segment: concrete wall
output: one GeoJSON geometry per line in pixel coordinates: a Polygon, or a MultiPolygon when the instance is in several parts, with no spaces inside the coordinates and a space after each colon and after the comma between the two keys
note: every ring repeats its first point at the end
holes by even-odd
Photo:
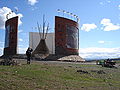
{"type": "MultiPolygon", "coordinates": [[[[34,51],[35,49],[39,43],[40,41],[40,36],[38,32],[30,32],[29,35],[29,47],[31,47],[34,51]]],[[[49,50],[50,54],[55,54],[55,38],[54,33],[49,33],[47,34],[46,43],[49,50]]]]}

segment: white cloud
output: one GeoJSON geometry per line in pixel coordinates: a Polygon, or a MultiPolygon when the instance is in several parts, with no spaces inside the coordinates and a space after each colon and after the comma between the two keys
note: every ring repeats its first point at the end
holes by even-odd
{"type": "Polygon", "coordinates": [[[3,49],[4,48],[0,47],[0,56],[4,55],[3,54],[3,49]]]}
{"type": "Polygon", "coordinates": [[[33,11],[39,8],[37,7],[31,7],[32,12],[33,11]]]}
{"type": "Polygon", "coordinates": [[[105,18],[101,20],[101,24],[103,24],[103,26],[111,25],[111,21],[112,20],[108,19],[105,18]]]}
{"type": "Polygon", "coordinates": [[[19,33],[23,32],[23,30],[18,30],[18,34],[19,33]]]}
{"type": "Polygon", "coordinates": [[[0,41],[0,44],[4,44],[5,43],[0,41]]]}
{"type": "MultiPolygon", "coordinates": [[[[18,54],[25,54],[27,49],[28,48],[18,48],[18,54]]],[[[4,55],[3,54],[3,49],[4,48],[0,47],[0,56],[4,55]]]]}
{"type": "Polygon", "coordinates": [[[111,3],[111,1],[109,0],[107,0],[107,3],[111,3]]]}
{"type": "Polygon", "coordinates": [[[19,7],[14,7],[14,8],[16,11],[17,13],[19,9],[17,8],[19,7]]]}
{"type": "Polygon", "coordinates": [[[110,0],[105,0],[107,1],[103,1],[98,4],[103,5],[109,4],[113,1],[110,0]]]}
{"type": "Polygon", "coordinates": [[[101,5],[104,5],[104,3],[102,2],[98,3],[101,5]]]}
{"type": "Polygon", "coordinates": [[[94,24],[83,24],[81,28],[81,30],[83,30],[88,32],[92,30],[92,29],[96,29],[98,27],[94,24]]]}
{"type": "Polygon", "coordinates": [[[28,48],[18,48],[18,54],[25,54],[27,49],[28,48]]]}
{"type": "Polygon", "coordinates": [[[104,58],[116,58],[120,57],[120,48],[99,48],[95,47],[91,47],[89,48],[80,48],[80,52],[79,50],[80,54],[79,55],[84,58],[94,58],[95,60],[95,58],[99,59],[104,58]]]}
{"type": "Polygon", "coordinates": [[[106,26],[104,29],[104,31],[107,31],[116,30],[120,29],[120,26],[116,25],[108,25],[110,26],[106,26]]]}
{"type": "Polygon", "coordinates": [[[101,24],[103,25],[103,30],[106,31],[116,30],[120,29],[120,25],[114,25],[113,22],[112,24],[110,19],[109,19],[104,18],[104,19],[101,20],[101,24]]]}
{"type": "Polygon", "coordinates": [[[39,1],[35,0],[28,0],[28,4],[33,5],[34,5],[39,1]]]}
{"type": "Polygon", "coordinates": [[[118,5],[118,9],[120,10],[120,5],[118,5]]]}
{"type": "Polygon", "coordinates": [[[104,41],[98,41],[98,43],[102,44],[106,42],[104,41]]]}
{"type": "MultiPolygon", "coordinates": [[[[7,19],[6,20],[6,15],[12,11],[10,8],[6,7],[2,7],[1,9],[0,7],[0,29],[5,29],[5,22],[7,19]]],[[[19,16],[18,25],[21,25],[22,23],[21,19],[23,16],[21,13],[17,14],[14,12],[10,14],[9,14],[8,18],[13,18],[11,17],[19,16]]]]}
{"type": "Polygon", "coordinates": [[[20,38],[19,37],[19,41],[23,42],[22,41],[24,40],[20,38]]]}
{"type": "Polygon", "coordinates": [[[0,41],[0,46],[1,48],[4,47],[4,42],[0,41]]]}
{"type": "Polygon", "coordinates": [[[23,47],[23,45],[18,45],[18,47],[23,47]]]}

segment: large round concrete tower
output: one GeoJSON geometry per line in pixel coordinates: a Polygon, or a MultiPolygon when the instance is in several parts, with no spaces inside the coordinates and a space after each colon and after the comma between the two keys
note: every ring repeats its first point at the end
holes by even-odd
{"type": "Polygon", "coordinates": [[[79,24],[77,22],[70,19],[69,19],[62,17],[56,16],[55,19],[55,54],[58,55],[79,55],[79,24]]]}

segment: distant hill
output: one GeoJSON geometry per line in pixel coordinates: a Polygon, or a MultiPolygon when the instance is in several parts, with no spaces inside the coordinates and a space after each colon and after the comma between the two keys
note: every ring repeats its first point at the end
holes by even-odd
{"type": "MultiPolygon", "coordinates": [[[[109,58],[84,58],[86,61],[93,61],[105,59],[107,59],[109,58]]],[[[120,60],[120,58],[111,58],[108,59],[114,60],[120,60]]]]}

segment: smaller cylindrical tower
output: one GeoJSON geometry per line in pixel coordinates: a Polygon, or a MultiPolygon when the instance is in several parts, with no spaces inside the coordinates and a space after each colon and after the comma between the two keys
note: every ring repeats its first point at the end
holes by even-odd
{"type": "Polygon", "coordinates": [[[13,55],[17,54],[17,45],[18,31],[18,16],[11,18],[6,21],[5,24],[5,44],[4,51],[4,55],[13,55]]]}

